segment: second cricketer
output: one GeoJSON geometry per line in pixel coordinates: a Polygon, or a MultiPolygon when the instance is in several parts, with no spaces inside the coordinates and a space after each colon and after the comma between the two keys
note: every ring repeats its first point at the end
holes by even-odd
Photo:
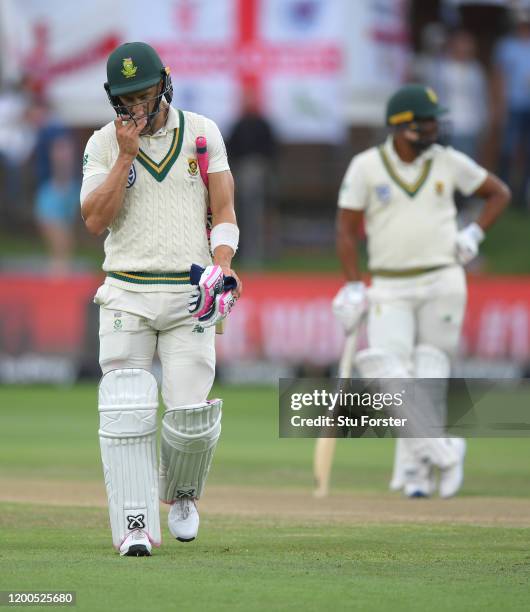
{"type": "MultiPolygon", "coordinates": [[[[438,117],[444,113],[433,90],[418,84],[409,84],[398,90],[389,100],[385,118],[391,132],[386,141],[355,156],[351,162],[342,183],[338,201],[338,253],[347,282],[335,297],[334,311],[348,333],[357,325],[364,311],[368,310],[368,348],[357,355],[356,362],[360,374],[367,378],[449,378],[450,360],[457,348],[466,304],[466,282],[463,267],[476,256],[486,232],[510,201],[510,190],[501,180],[455,149],[436,144],[439,131],[438,117]],[[484,205],[477,220],[459,231],[456,221],[455,191],[483,198],[484,205]],[[362,280],[358,262],[356,237],[364,217],[367,237],[369,269],[373,283],[368,291],[362,280]]],[[[440,470],[439,493],[441,497],[452,497],[462,485],[465,442],[462,438],[437,438],[401,438],[397,441],[395,466],[391,489],[404,489],[406,496],[419,497],[433,494],[435,486],[435,471],[440,470]]]]}

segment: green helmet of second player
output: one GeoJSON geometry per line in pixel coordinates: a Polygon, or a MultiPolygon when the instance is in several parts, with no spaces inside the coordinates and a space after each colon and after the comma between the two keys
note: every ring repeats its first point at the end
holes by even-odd
{"type": "Polygon", "coordinates": [[[386,123],[390,126],[397,126],[423,119],[435,118],[442,114],[447,112],[447,109],[439,105],[438,96],[432,88],[418,84],[407,84],[394,93],[388,102],[386,110],[386,123]]]}

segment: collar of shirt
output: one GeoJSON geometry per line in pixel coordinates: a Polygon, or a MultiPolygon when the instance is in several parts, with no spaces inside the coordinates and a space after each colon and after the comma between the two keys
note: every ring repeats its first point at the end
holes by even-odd
{"type": "Polygon", "coordinates": [[[392,164],[396,166],[415,167],[420,167],[428,160],[433,158],[437,149],[436,145],[432,145],[415,159],[411,162],[406,162],[399,157],[394,147],[393,138],[390,134],[383,145],[385,152],[390,159],[392,164]]]}
{"type": "Polygon", "coordinates": [[[179,116],[177,110],[170,105],[169,108],[168,113],[165,124],[155,133],[151,135],[142,136],[144,137],[155,138],[159,137],[166,136],[168,132],[174,129],[179,127],[179,116]]]}

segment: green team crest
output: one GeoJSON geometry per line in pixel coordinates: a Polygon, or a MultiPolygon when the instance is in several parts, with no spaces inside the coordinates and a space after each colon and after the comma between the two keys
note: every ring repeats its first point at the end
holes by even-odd
{"type": "Polygon", "coordinates": [[[121,71],[125,78],[131,78],[136,76],[137,68],[138,67],[134,65],[132,58],[128,57],[130,58],[124,58],[123,61],[123,67],[121,71]]]}

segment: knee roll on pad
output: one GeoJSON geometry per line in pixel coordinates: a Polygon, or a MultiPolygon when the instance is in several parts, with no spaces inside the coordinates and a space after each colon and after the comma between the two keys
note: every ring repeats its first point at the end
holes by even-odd
{"type": "Polygon", "coordinates": [[[381,349],[373,348],[369,348],[359,352],[356,357],[356,366],[362,378],[409,378],[410,374],[407,368],[405,361],[393,353],[381,349]]]}
{"type": "Polygon", "coordinates": [[[129,533],[137,529],[143,529],[155,546],[160,544],[160,533],[156,446],[158,388],[154,376],[144,369],[131,369],[110,370],[101,380],[99,388],[99,410],[100,420],[99,435],[105,482],[107,492],[111,527],[114,547],[119,548],[129,533]]]}
{"type": "Polygon", "coordinates": [[[167,409],[162,420],[161,450],[159,477],[160,498],[169,504],[181,497],[199,498],[202,493],[221,431],[222,400],[218,399],[198,404],[167,409]]]}
{"type": "Polygon", "coordinates": [[[419,344],[414,351],[414,375],[418,378],[449,378],[450,372],[450,360],[446,353],[434,346],[425,344],[419,344]]]}

